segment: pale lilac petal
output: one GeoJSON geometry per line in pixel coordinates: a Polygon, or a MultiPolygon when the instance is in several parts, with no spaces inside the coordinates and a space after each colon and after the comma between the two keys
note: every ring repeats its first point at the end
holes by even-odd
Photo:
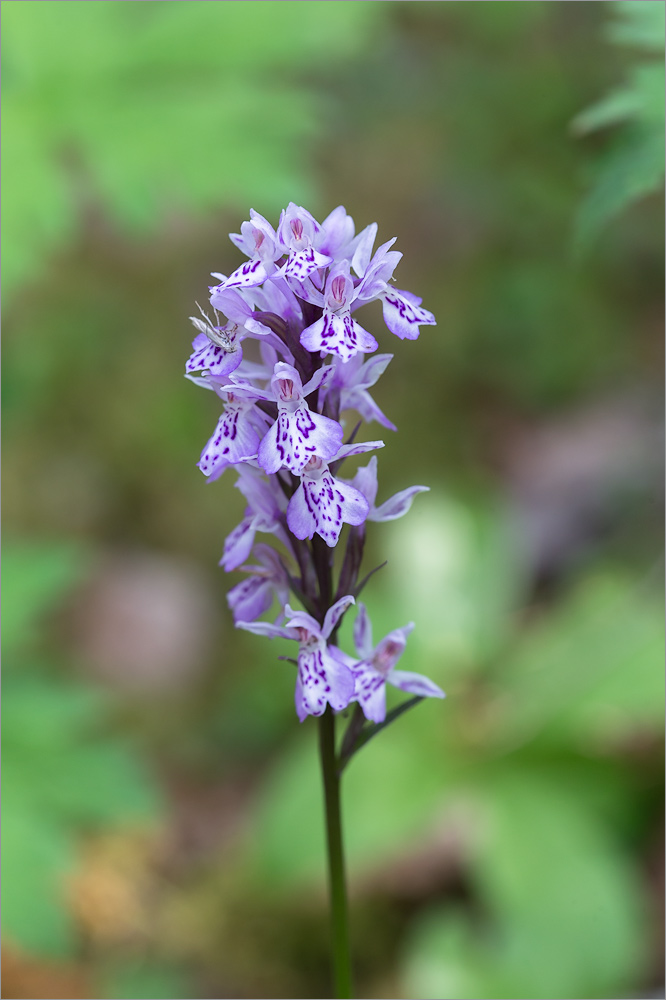
{"type": "Polygon", "coordinates": [[[376,671],[367,665],[361,665],[354,670],[355,684],[355,696],[362,709],[365,716],[370,722],[379,723],[384,721],[386,714],[386,687],[384,678],[376,671]]]}
{"type": "Polygon", "coordinates": [[[379,377],[383,374],[394,355],[390,354],[378,354],[368,359],[363,365],[356,380],[356,387],[362,389],[367,389],[374,385],[378,381],[379,377]]]}
{"type": "Polygon", "coordinates": [[[239,567],[249,556],[254,542],[256,531],[256,517],[246,516],[240,524],[230,533],[225,541],[223,555],[219,563],[228,573],[239,567]]]}
{"type": "Polygon", "coordinates": [[[202,451],[198,466],[205,476],[218,478],[226,468],[256,454],[259,446],[259,436],[247,419],[246,406],[228,405],[218,422],[214,433],[202,451]]]}
{"type": "Polygon", "coordinates": [[[392,288],[388,288],[382,295],[384,320],[389,330],[401,339],[417,339],[420,333],[419,325],[436,325],[436,321],[432,313],[411,302],[404,293],[392,288]]]}
{"type": "Polygon", "coordinates": [[[271,427],[261,441],[258,450],[258,462],[262,469],[269,475],[277,472],[283,465],[284,450],[278,451],[278,441],[280,434],[279,418],[271,427]]]}
{"type": "Polygon", "coordinates": [[[410,623],[406,626],[394,630],[382,639],[374,649],[371,659],[373,667],[379,671],[385,677],[391,671],[404,652],[408,635],[414,630],[414,624],[410,623]]]}
{"type": "Polygon", "coordinates": [[[365,453],[369,451],[381,448],[385,446],[383,441],[373,441],[369,442],[361,442],[342,445],[336,454],[333,460],[337,461],[352,456],[365,453]]]}
{"type": "Polygon", "coordinates": [[[302,628],[312,635],[317,637],[321,637],[321,626],[317,620],[306,612],[302,610],[295,610],[287,603],[285,607],[285,614],[287,617],[289,627],[302,628]]]}
{"type": "Polygon", "coordinates": [[[317,523],[313,512],[305,496],[303,480],[290,499],[286,514],[288,527],[294,536],[299,539],[311,539],[316,531],[317,523]]]}
{"type": "Polygon", "coordinates": [[[247,288],[261,284],[267,279],[268,275],[267,270],[262,260],[257,257],[246,262],[234,271],[227,280],[224,286],[220,288],[220,292],[237,287],[247,288]]]}
{"type": "Polygon", "coordinates": [[[380,522],[393,520],[401,517],[408,512],[415,496],[420,493],[429,491],[430,488],[425,486],[413,486],[397,493],[382,504],[370,512],[368,519],[375,522],[380,522]]]}
{"type": "Polygon", "coordinates": [[[342,409],[355,409],[364,420],[369,423],[375,420],[383,426],[393,431],[397,431],[397,427],[389,420],[367,391],[355,388],[347,391],[343,390],[341,394],[341,405],[342,409]]]}
{"type": "Polygon", "coordinates": [[[327,647],[325,658],[326,671],[331,690],[328,694],[328,699],[333,710],[340,711],[347,707],[354,696],[355,682],[352,672],[336,657],[331,656],[327,647]]]}
{"type": "Polygon", "coordinates": [[[373,650],[372,631],[372,625],[364,603],[359,602],[358,607],[358,611],[354,626],[353,634],[355,647],[358,654],[362,659],[368,659],[371,655],[373,650]]]}
{"type": "Polygon", "coordinates": [[[285,626],[278,626],[269,622],[256,622],[242,621],[237,623],[237,627],[255,634],[264,635],[271,639],[275,638],[298,639],[298,632],[285,626]]]}
{"type": "Polygon", "coordinates": [[[301,393],[303,397],[306,397],[321,387],[321,386],[329,377],[334,370],[333,365],[326,365],[328,366],[323,366],[315,372],[314,376],[302,387],[301,393]]]}
{"type": "Polygon", "coordinates": [[[350,250],[353,249],[353,253],[351,261],[351,266],[358,276],[362,277],[369,265],[378,228],[377,223],[372,223],[365,228],[355,239],[350,250]]]}
{"type": "Polygon", "coordinates": [[[302,723],[309,715],[308,704],[304,698],[303,687],[300,676],[300,672],[298,672],[296,681],[294,697],[296,711],[300,722],[302,723]]]}
{"type": "Polygon", "coordinates": [[[274,593],[270,579],[253,576],[243,580],[229,591],[227,595],[227,602],[236,623],[253,621],[266,611],[272,605],[274,593]]]}
{"type": "Polygon", "coordinates": [[[220,390],[236,394],[242,398],[253,399],[259,399],[267,401],[273,401],[274,397],[272,393],[267,390],[259,389],[250,382],[245,379],[235,376],[231,376],[231,381],[227,384],[220,386],[220,390]]]}
{"type": "Polygon", "coordinates": [[[332,262],[332,257],[319,253],[311,246],[294,253],[290,254],[289,259],[284,269],[283,273],[286,278],[292,278],[298,281],[302,281],[314,271],[327,265],[332,262]]]}
{"type": "Polygon", "coordinates": [[[322,629],[322,634],[324,638],[328,638],[342,616],[350,605],[354,604],[356,599],[351,595],[346,595],[338,600],[326,613],[322,629]]]}
{"type": "Polygon", "coordinates": [[[319,250],[334,257],[341,251],[346,249],[354,237],[354,221],[343,206],[337,206],[321,224],[321,231],[317,244],[319,250]]]}
{"type": "Polygon", "coordinates": [[[392,670],[387,676],[387,682],[403,691],[425,697],[433,697],[444,698],[445,694],[437,685],[425,676],[406,671],[392,670]]]}
{"type": "Polygon", "coordinates": [[[353,670],[359,662],[357,658],[351,656],[338,647],[333,645],[328,645],[328,654],[344,666],[351,670],[353,670]]]}
{"type": "Polygon", "coordinates": [[[367,466],[358,468],[353,480],[352,485],[360,491],[366,498],[370,506],[370,511],[368,518],[372,515],[378,487],[377,470],[377,457],[373,456],[367,466]]]}

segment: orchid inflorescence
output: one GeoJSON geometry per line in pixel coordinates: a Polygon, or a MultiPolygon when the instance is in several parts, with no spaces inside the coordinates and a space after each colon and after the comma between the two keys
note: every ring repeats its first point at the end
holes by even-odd
{"type": "Polygon", "coordinates": [[[255,211],[230,240],[250,258],[229,276],[214,273],[217,283],[209,288],[214,320],[204,313],[191,319],[198,331],[185,372],[192,381],[214,392],[225,404],[214,433],[203,449],[198,466],[209,481],[217,480],[232,464],[238,471],[237,487],[248,502],[244,518],[227,538],[220,563],[227,572],[241,568],[248,576],[229,591],[228,600],[237,627],[259,634],[298,642],[295,700],[299,720],[324,714],[328,704],[336,713],[357,702],[367,720],[380,724],[386,717],[386,683],[419,696],[443,697],[443,691],[424,676],[395,669],[413,624],[395,630],[373,647],[371,624],[365,607],[360,603],[354,629],[355,657],[343,652],[334,641],[341,618],[364,586],[358,580],[364,546],[366,521],[387,521],[402,517],[425,486],[412,486],[377,506],[377,456],[348,482],[337,475],[344,459],[384,447],[382,440],[356,442],[357,425],[344,442],[342,412],[354,409],[362,419],[396,430],[368,393],[392,359],[392,354],[374,354],[378,342],[353,316],[362,305],[380,299],[387,328],[400,339],[417,339],[421,325],[435,325],[435,319],[417,297],[388,283],[402,254],[391,249],[394,239],[373,250],[378,225],[372,223],[356,236],[353,220],[340,205],[320,225],[308,211],[292,203],[282,212],[277,230],[255,211]],[[337,587],[333,587],[334,551],[345,523],[349,526],[337,587]],[[281,610],[276,622],[256,621],[277,598],[281,610]],[[272,535],[282,546],[282,551],[255,540],[257,533],[272,535]],[[243,355],[247,341],[257,341],[255,360],[243,355]],[[290,591],[306,610],[294,610],[289,603],[290,591]]]}

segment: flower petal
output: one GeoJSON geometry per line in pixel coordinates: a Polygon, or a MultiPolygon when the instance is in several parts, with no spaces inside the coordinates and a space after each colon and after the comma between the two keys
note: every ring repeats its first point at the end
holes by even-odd
{"type": "Polygon", "coordinates": [[[400,690],[425,697],[431,696],[432,697],[444,698],[445,694],[437,685],[428,678],[420,674],[405,671],[393,670],[387,675],[387,681],[400,690]]]}
{"type": "Polygon", "coordinates": [[[271,639],[275,638],[298,639],[298,633],[291,629],[285,626],[278,626],[269,622],[250,622],[242,621],[237,623],[237,627],[255,634],[264,635],[271,639]]]}
{"type": "Polygon", "coordinates": [[[364,603],[359,602],[358,607],[358,611],[354,626],[353,634],[355,647],[359,656],[363,659],[367,659],[371,656],[373,648],[372,635],[372,625],[364,603]]]}
{"type": "Polygon", "coordinates": [[[273,588],[270,580],[262,577],[253,576],[243,580],[229,591],[227,595],[227,602],[236,624],[243,622],[252,622],[267,610],[273,602],[273,588]]]}
{"type": "Polygon", "coordinates": [[[308,714],[321,716],[329,703],[335,711],[340,711],[348,705],[354,694],[355,681],[351,671],[328,654],[324,644],[321,642],[312,648],[301,647],[298,658],[299,676],[302,688],[303,705],[307,706],[308,714]]]}
{"type": "Polygon", "coordinates": [[[261,259],[257,258],[253,258],[242,265],[230,275],[223,287],[220,287],[220,293],[231,288],[240,287],[247,288],[262,284],[268,276],[266,268],[261,259]]]}
{"type": "Polygon", "coordinates": [[[281,409],[275,423],[262,440],[258,453],[259,463],[268,474],[273,474],[284,466],[296,475],[300,474],[314,453],[326,461],[334,456],[339,449],[343,435],[343,428],[338,422],[327,417],[310,411],[305,403],[291,413],[281,409]]]}
{"type": "Polygon", "coordinates": [[[362,664],[354,670],[355,684],[355,696],[361,707],[366,718],[375,723],[380,723],[384,721],[386,714],[386,687],[384,677],[366,664],[362,664]]]}
{"type": "Polygon", "coordinates": [[[290,500],[287,510],[287,521],[292,532],[299,538],[312,537],[315,531],[321,536],[329,547],[333,547],[337,542],[343,523],[358,525],[365,520],[369,507],[367,500],[360,492],[344,482],[337,480],[328,471],[316,480],[304,478],[300,486],[290,500]]]}
{"type": "Polygon", "coordinates": [[[373,441],[369,442],[360,442],[342,445],[334,457],[335,462],[351,456],[365,453],[369,451],[381,448],[385,446],[383,441],[373,441]]]}
{"type": "Polygon", "coordinates": [[[397,493],[375,509],[370,512],[368,519],[375,522],[390,521],[401,517],[409,511],[413,500],[416,495],[422,492],[427,492],[431,488],[424,486],[413,486],[397,493]]]}
{"type": "Polygon", "coordinates": [[[218,421],[215,431],[202,451],[198,466],[205,476],[218,478],[226,468],[256,454],[259,446],[259,435],[247,419],[247,406],[229,403],[218,421]]]}
{"type": "Polygon", "coordinates": [[[314,513],[305,497],[304,484],[303,480],[290,499],[286,512],[288,528],[297,539],[312,539],[317,527],[317,523],[314,513]]]}
{"type": "Polygon", "coordinates": [[[351,595],[346,595],[338,600],[326,613],[322,629],[322,635],[327,639],[348,607],[355,603],[355,598],[351,595]]]}
{"type": "Polygon", "coordinates": [[[331,257],[318,252],[311,246],[297,252],[291,253],[283,271],[285,278],[292,278],[298,281],[302,281],[314,271],[327,265],[333,261],[331,257]]]}
{"type": "MultiPolygon", "coordinates": [[[[240,345],[229,351],[215,344],[202,334],[205,339],[205,343],[192,353],[185,366],[186,373],[190,373],[203,370],[207,370],[216,377],[225,377],[238,368],[244,358],[240,345]]],[[[195,344],[200,338],[196,337],[195,344]]]]}
{"type": "Polygon", "coordinates": [[[326,311],[323,316],[316,322],[301,332],[300,343],[310,351],[322,351],[336,354],[344,360],[348,360],[360,351],[365,353],[375,351],[378,345],[376,339],[356,322],[348,311],[338,314],[326,311]]]}
{"type": "Polygon", "coordinates": [[[389,330],[401,339],[417,339],[420,333],[419,325],[437,325],[434,315],[411,301],[405,293],[388,287],[381,296],[383,303],[383,315],[385,323],[389,330]]]}
{"type": "Polygon", "coordinates": [[[256,532],[256,517],[250,516],[244,518],[242,522],[230,533],[225,541],[223,556],[219,563],[227,572],[231,571],[239,567],[248,557],[252,549],[256,532]]]}

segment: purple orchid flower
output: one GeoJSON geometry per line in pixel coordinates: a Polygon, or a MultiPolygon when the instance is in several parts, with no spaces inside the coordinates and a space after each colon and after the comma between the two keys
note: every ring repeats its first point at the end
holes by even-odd
{"type": "Polygon", "coordinates": [[[303,208],[292,203],[282,212],[278,228],[278,238],[284,249],[288,254],[288,259],[282,271],[285,277],[300,282],[304,281],[309,275],[332,262],[332,258],[327,254],[318,252],[316,248],[321,232],[321,228],[312,215],[303,208]]]}
{"type": "MultiPolygon", "coordinates": [[[[300,484],[290,499],[287,509],[287,524],[293,535],[298,539],[313,538],[315,533],[319,534],[329,547],[336,546],[343,524],[360,525],[366,520],[370,506],[364,494],[352,485],[336,478],[332,475],[326,462],[321,457],[314,455],[303,470],[300,484]]],[[[342,446],[333,457],[334,461],[385,446],[380,440],[342,446]]]]}
{"type": "Polygon", "coordinates": [[[329,703],[334,711],[340,711],[347,707],[354,695],[355,687],[354,676],[343,660],[337,647],[327,645],[327,640],[349,606],[355,602],[353,596],[348,595],[341,598],[327,611],[322,625],[304,611],[295,611],[287,604],[284,610],[289,619],[284,625],[280,626],[265,622],[238,622],[237,626],[248,631],[273,638],[278,637],[299,641],[298,672],[295,693],[296,710],[301,723],[308,715],[321,716],[329,703]]]}
{"type": "Polygon", "coordinates": [[[289,598],[289,579],[283,564],[277,552],[269,546],[262,543],[256,543],[252,551],[260,565],[247,565],[240,567],[243,572],[250,574],[248,578],[242,581],[228,592],[227,601],[236,623],[253,621],[266,611],[276,597],[281,609],[277,621],[284,616],[284,608],[289,598]]]}
{"type": "Polygon", "coordinates": [[[408,636],[414,628],[413,623],[392,631],[373,648],[372,626],[364,604],[359,603],[357,616],[354,626],[354,642],[360,660],[354,661],[344,653],[340,656],[351,669],[355,679],[355,699],[359,702],[366,718],[375,723],[383,722],[386,715],[386,683],[415,695],[443,698],[445,694],[436,684],[424,676],[411,672],[396,670],[395,666],[405,649],[408,636]]]}
{"type": "Polygon", "coordinates": [[[382,300],[384,321],[389,330],[401,339],[417,339],[420,332],[420,325],[436,325],[435,315],[421,307],[422,299],[407,291],[397,289],[388,284],[402,255],[400,252],[390,250],[395,238],[382,245],[371,260],[368,259],[371,249],[367,241],[358,248],[352,265],[362,279],[356,295],[358,305],[378,299],[382,300]]]}
{"type": "Polygon", "coordinates": [[[219,419],[213,434],[203,449],[197,466],[210,482],[217,480],[230,465],[238,464],[251,457],[256,457],[261,437],[258,427],[262,433],[265,425],[260,414],[252,403],[229,392],[216,388],[217,394],[226,400],[223,412],[219,419]]]}
{"type": "Polygon", "coordinates": [[[261,284],[276,271],[276,261],[285,253],[279,243],[274,229],[262,215],[250,209],[250,221],[243,222],[241,226],[241,234],[230,234],[230,240],[250,258],[227,278],[220,274],[222,281],[217,288],[218,292],[235,288],[247,289],[261,284]]]}
{"type": "Polygon", "coordinates": [[[378,507],[374,506],[378,489],[377,466],[377,457],[373,456],[367,466],[358,469],[352,483],[355,488],[364,494],[369,504],[368,521],[379,522],[394,520],[404,516],[409,510],[413,500],[416,495],[423,492],[428,492],[430,488],[426,486],[413,486],[398,492],[378,507]]]}
{"type": "Polygon", "coordinates": [[[283,362],[276,362],[269,389],[262,390],[240,380],[234,380],[225,388],[250,398],[277,402],[278,417],[261,441],[258,450],[258,462],[269,476],[285,466],[296,475],[300,475],[311,457],[316,454],[325,460],[332,459],[342,444],[343,428],[337,421],[310,410],[304,398],[319,389],[331,372],[330,366],[318,369],[314,376],[303,386],[300,376],[296,368],[283,362]]]}
{"type": "Polygon", "coordinates": [[[353,280],[350,275],[350,265],[348,261],[341,261],[330,269],[323,296],[319,296],[323,303],[323,315],[316,321],[301,332],[300,343],[309,350],[337,354],[343,361],[347,361],[359,352],[366,353],[375,351],[378,345],[376,339],[351,317],[351,307],[357,296],[353,280]]]}

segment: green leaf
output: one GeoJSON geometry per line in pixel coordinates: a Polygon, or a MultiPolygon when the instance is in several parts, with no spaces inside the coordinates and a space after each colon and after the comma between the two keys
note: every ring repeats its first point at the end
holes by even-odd
{"type": "MultiPolygon", "coordinates": [[[[2,823],[3,931],[8,939],[27,949],[41,954],[55,956],[70,954],[74,948],[75,934],[65,903],[65,877],[74,867],[74,844],[67,830],[58,821],[44,813],[35,813],[31,803],[22,800],[21,796],[5,790],[2,823]]],[[[10,769],[5,763],[5,774],[10,769]]]]}
{"type": "MultiPolygon", "coordinates": [[[[580,208],[575,227],[574,246],[578,253],[584,252],[603,228],[632,202],[662,189],[664,173],[664,98],[665,76],[663,60],[639,63],[632,68],[628,84],[581,113],[573,122],[573,129],[581,134],[608,125],[628,122],[599,160],[592,185],[580,208]]],[[[611,29],[611,37],[616,43],[637,45],[648,50],[664,51],[664,3],[633,1],[613,3],[613,8],[624,20],[611,29]]]]}
{"type": "Polygon", "coordinates": [[[34,673],[14,676],[6,683],[3,704],[3,762],[4,794],[2,858],[5,881],[5,932],[23,948],[46,954],[71,954],[76,940],[66,908],[65,879],[74,864],[76,837],[85,828],[151,821],[159,814],[161,804],[154,782],[135,750],[120,738],[100,734],[104,705],[100,695],[82,684],[34,673]]]}
{"type": "Polygon", "coordinates": [[[502,718],[501,729],[508,741],[523,741],[545,733],[551,738],[593,745],[649,728],[657,732],[662,729],[664,689],[663,664],[664,630],[661,595],[622,576],[596,575],[582,582],[561,607],[528,630],[497,678],[497,706],[502,718]]]}
{"type": "Polygon", "coordinates": [[[488,914],[483,922],[463,910],[432,909],[416,922],[406,944],[404,963],[405,995],[429,998],[454,997],[465,1000],[487,997],[549,1000],[554,997],[624,996],[633,994],[642,965],[647,927],[640,874],[610,835],[591,805],[596,799],[584,784],[569,786],[566,777],[554,779],[542,770],[522,770],[508,764],[486,773],[487,786],[476,804],[479,820],[477,834],[468,850],[470,875],[481,911],[488,914]]]}
{"type": "Polygon", "coordinates": [[[618,0],[607,7],[617,19],[608,28],[608,38],[616,44],[633,46],[657,53],[664,51],[666,28],[666,4],[660,0],[618,0]]]}
{"type": "Polygon", "coordinates": [[[575,245],[579,253],[588,248],[604,226],[618,215],[631,203],[643,197],[661,190],[664,172],[664,146],[662,133],[640,125],[634,125],[623,133],[599,163],[595,183],[581,206],[576,223],[575,245]]]}
{"type": "Polygon", "coordinates": [[[543,771],[506,771],[496,776],[488,790],[488,833],[474,865],[474,880],[504,929],[505,960],[513,969],[516,985],[522,980],[518,995],[533,997],[612,995],[630,987],[641,965],[646,928],[640,876],[588,803],[584,788],[568,785],[566,780],[550,780],[543,771]]]}
{"type": "Polygon", "coordinates": [[[44,614],[57,606],[69,589],[82,577],[88,562],[84,549],[73,543],[31,542],[8,542],[4,545],[3,556],[2,599],[3,609],[2,641],[4,653],[12,653],[38,636],[40,629],[40,619],[44,614]]]}
{"type": "Polygon", "coordinates": [[[116,962],[113,966],[97,977],[100,987],[100,995],[113,1000],[185,1000],[192,995],[185,976],[181,971],[168,965],[151,962],[140,962],[128,963],[116,962]]]}

